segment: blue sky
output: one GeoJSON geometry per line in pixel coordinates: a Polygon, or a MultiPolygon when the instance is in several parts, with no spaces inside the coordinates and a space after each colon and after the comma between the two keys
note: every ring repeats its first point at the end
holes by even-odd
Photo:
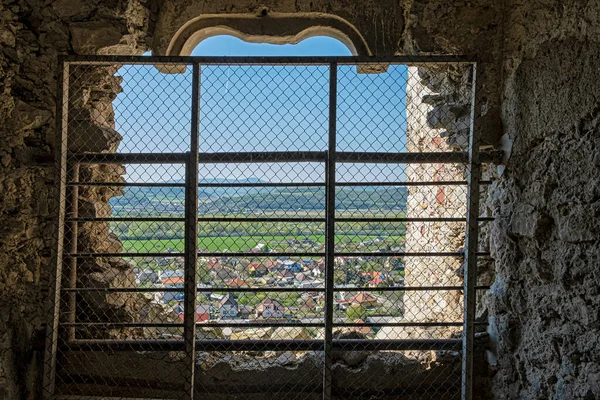
{"type": "MultiPolygon", "coordinates": [[[[200,97],[200,151],[211,152],[259,151],[318,151],[327,149],[329,72],[327,66],[202,66],[200,97]]],[[[181,74],[162,74],[152,66],[125,66],[118,71],[123,78],[123,91],[114,102],[116,128],[123,136],[119,152],[189,152],[191,88],[191,71],[181,74]]],[[[358,74],[354,66],[340,66],[338,70],[337,147],[338,151],[405,151],[405,104],[406,66],[391,66],[386,74],[358,74]]],[[[352,55],[340,41],[324,37],[309,38],[296,45],[275,45],[247,43],[230,36],[217,36],[202,41],[191,54],[197,56],[319,56],[352,55]]],[[[268,181],[323,181],[322,165],[289,163],[252,165],[200,165],[200,177],[231,179],[257,178],[268,181]]],[[[402,169],[396,166],[374,165],[339,165],[338,180],[382,181],[403,179],[402,169]]],[[[179,166],[150,167],[129,165],[127,180],[156,182],[183,179],[183,168],[179,166]]]]}

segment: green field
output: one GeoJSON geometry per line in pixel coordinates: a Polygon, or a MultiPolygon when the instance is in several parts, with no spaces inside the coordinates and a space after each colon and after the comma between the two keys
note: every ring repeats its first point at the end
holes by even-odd
{"type": "MultiPolygon", "coordinates": [[[[273,242],[282,242],[294,236],[266,236],[231,236],[203,237],[199,238],[198,243],[199,248],[210,251],[222,251],[226,249],[233,252],[245,251],[256,246],[260,243],[266,244],[271,248],[276,250],[287,245],[278,245],[273,242]]],[[[124,252],[163,252],[170,249],[181,252],[184,250],[184,239],[152,239],[130,240],[123,240],[124,252]]],[[[338,235],[336,238],[336,243],[343,243],[349,239],[354,243],[375,239],[380,236],[374,235],[338,235]]],[[[390,245],[395,246],[403,242],[405,236],[385,236],[386,241],[380,244],[382,246],[390,245]]],[[[300,240],[307,238],[311,239],[318,243],[324,243],[324,235],[313,235],[311,236],[303,236],[296,238],[300,240]]]]}

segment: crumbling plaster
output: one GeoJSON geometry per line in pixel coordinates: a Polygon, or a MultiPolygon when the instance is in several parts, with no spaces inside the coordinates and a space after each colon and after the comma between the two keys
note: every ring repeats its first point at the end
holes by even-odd
{"type": "Polygon", "coordinates": [[[38,398],[42,357],[33,347],[43,342],[44,303],[51,264],[53,167],[37,162],[37,155],[53,155],[57,54],[95,53],[138,54],[150,48],[164,48],[167,38],[188,20],[201,14],[256,13],[262,6],[279,13],[313,12],[333,14],[350,22],[360,33],[375,54],[431,52],[475,55],[480,61],[481,94],[486,117],[481,120],[485,141],[493,145],[504,132],[512,152],[500,180],[489,192],[487,207],[499,216],[489,232],[496,279],[485,299],[496,348],[489,355],[494,367],[493,392],[496,398],[572,398],[591,399],[600,397],[600,352],[598,272],[599,161],[600,157],[598,54],[600,31],[600,1],[571,0],[499,1],[477,0],[333,1],[329,0],[217,1],[98,1],[84,0],[32,1],[4,0],[0,6],[0,226],[0,382],[0,398],[38,398]]]}

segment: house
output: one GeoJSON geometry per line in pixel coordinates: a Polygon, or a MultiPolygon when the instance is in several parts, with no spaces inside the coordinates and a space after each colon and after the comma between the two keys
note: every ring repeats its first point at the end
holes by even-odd
{"type": "Polygon", "coordinates": [[[284,281],[288,283],[292,283],[295,276],[294,275],[291,271],[287,269],[283,269],[277,276],[277,280],[280,281],[284,281]]]}
{"type": "Polygon", "coordinates": [[[377,303],[377,298],[371,294],[367,292],[360,292],[353,296],[349,299],[349,303],[353,304],[354,305],[359,305],[369,308],[367,307],[372,307],[376,305],[377,303]]]}
{"type": "Polygon", "coordinates": [[[221,318],[235,318],[238,314],[238,304],[235,298],[229,293],[222,298],[218,304],[219,313],[221,318]]]}
{"type": "Polygon", "coordinates": [[[232,280],[226,282],[226,285],[230,287],[249,287],[249,284],[243,280],[239,278],[236,278],[232,280]]]}
{"type": "Polygon", "coordinates": [[[256,317],[271,318],[282,318],[284,314],[285,309],[284,309],[283,305],[276,300],[271,298],[267,298],[260,303],[256,306],[255,313],[256,317]]]}
{"type": "Polygon", "coordinates": [[[153,270],[149,268],[144,268],[138,275],[139,282],[143,283],[146,282],[157,283],[160,281],[158,273],[153,270]]]}
{"type": "Polygon", "coordinates": [[[263,263],[259,262],[251,262],[247,267],[247,271],[253,276],[260,276],[265,275],[268,271],[267,267],[263,263]]]}
{"type": "Polygon", "coordinates": [[[275,282],[275,278],[273,277],[262,277],[257,280],[257,281],[259,284],[266,285],[270,285],[274,283],[275,282]]]}
{"type": "Polygon", "coordinates": [[[238,314],[239,318],[246,319],[248,319],[250,315],[254,312],[254,308],[248,305],[241,305],[238,310],[238,314]]]}
{"type": "Polygon", "coordinates": [[[298,283],[302,283],[308,281],[309,279],[308,275],[302,272],[295,274],[294,279],[294,281],[298,283]]]}
{"type": "MultiPolygon", "coordinates": [[[[199,322],[208,321],[210,318],[210,312],[211,306],[208,304],[202,304],[196,306],[195,318],[195,322],[199,322]]],[[[178,305],[174,309],[178,316],[183,322],[184,319],[184,313],[183,300],[181,300],[178,305]]]]}

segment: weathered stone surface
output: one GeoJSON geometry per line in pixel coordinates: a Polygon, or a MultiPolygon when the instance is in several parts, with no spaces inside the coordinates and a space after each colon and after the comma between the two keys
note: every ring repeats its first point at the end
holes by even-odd
{"type": "Polygon", "coordinates": [[[102,21],[91,21],[89,22],[80,22],[72,24],[70,28],[73,48],[76,53],[81,54],[93,54],[103,48],[114,46],[119,44],[123,36],[126,31],[126,27],[122,24],[109,23],[102,21]]]}
{"type": "MultiPolygon", "coordinates": [[[[498,216],[491,228],[482,227],[481,247],[487,249],[487,240],[495,263],[487,265],[486,279],[495,281],[482,303],[490,318],[494,341],[494,398],[599,399],[599,294],[598,201],[600,197],[599,86],[597,66],[600,31],[600,5],[597,0],[527,1],[371,1],[269,1],[267,5],[274,12],[329,12],[346,19],[360,31],[376,54],[431,52],[468,54],[478,57],[478,79],[485,118],[479,121],[485,143],[494,144],[503,132],[512,144],[512,153],[499,183],[492,185],[486,207],[498,216]]],[[[202,14],[251,12],[255,16],[259,6],[253,0],[201,2],[170,0],[163,3],[122,0],[107,2],[58,0],[49,3],[5,1],[0,7],[0,192],[0,316],[0,398],[40,399],[41,358],[30,353],[33,338],[43,331],[45,290],[52,265],[53,228],[46,218],[52,207],[52,167],[24,163],[27,153],[53,154],[57,54],[106,53],[141,54],[151,44],[165,50],[171,36],[189,19],[202,14]]],[[[111,102],[121,88],[115,67],[84,71],[81,87],[72,87],[73,106],[83,111],[76,123],[97,122],[92,129],[99,140],[90,148],[113,152],[120,140],[114,129],[111,102]]],[[[443,99],[458,104],[464,95],[445,97],[440,89],[445,83],[460,82],[460,74],[429,73],[426,68],[418,68],[420,77],[430,93],[422,97],[424,105],[435,107],[443,99]]],[[[130,277],[128,264],[113,260],[101,260],[95,264],[82,264],[96,284],[114,284],[118,277],[130,277]]],[[[117,357],[109,364],[124,375],[134,372],[148,375],[181,376],[170,361],[157,368],[156,360],[139,364],[117,357]]],[[[105,227],[83,226],[79,237],[83,249],[113,249],[119,246],[105,227]]],[[[81,179],[122,182],[122,166],[83,167],[81,179]]],[[[430,151],[444,144],[456,149],[464,145],[464,133],[454,124],[439,141],[421,143],[420,150],[430,151]]],[[[81,188],[80,198],[104,208],[109,199],[122,193],[116,188],[81,188]]],[[[134,318],[130,309],[121,316],[107,304],[153,304],[147,299],[125,300],[101,298],[88,301],[98,311],[108,308],[115,318],[134,318]]],[[[443,205],[439,191],[411,193],[412,208],[421,211],[424,200],[443,205]]],[[[427,277],[426,282],[459,282],[453,270],[460,264],[454,260],[444,264],[448,274],[427,277]]],[[[111,337],[143,337],[146,332],[109,331],[111,337]]],[[[437,231],[449,245],[461,239],[452,231],[437,231]]],[[[306,369],[320,376],[320,366],[315,355],[306,369]]],[[[246,373],[223,374],[249,380],[257,372],[250,367],[246,373]]],[[[372,363],[381,367],[376,378],[385,377],[390,363],[372,363]]],[[[288,364],[274,368],[276,372],[296,376],[288,364]]],[[[364,371],[359,367],[355,375],[345,375],[356,381],[364,371]]],[[[414,226],[409,233],[421,235],[421,226],[414,226]]],[[[431,238],[435,231],[424,229],[423,236],[431,238]]],[[[453,193],[443,192],[446,203],[453,193]]],[[[211,375],[202,384],[213,384],[211,375]]],[[[405,373],[401,363],[396,375],[405,373]]],[[[443,170],[440,176],[456,173],[443,170]]],[[[74,361],[90,361],[85,356],[74,361]]],[[[90,332],[90,338],[103,332],[90,332]]]]}
{"type": "Polygon", "coordinates": [[[100,126],[95,123],[87,121],[74,121],[70,126],[70,133],[69,150],[73,152],[115,152],[123,137],[112,128],[104,126],[100,126]]]}

